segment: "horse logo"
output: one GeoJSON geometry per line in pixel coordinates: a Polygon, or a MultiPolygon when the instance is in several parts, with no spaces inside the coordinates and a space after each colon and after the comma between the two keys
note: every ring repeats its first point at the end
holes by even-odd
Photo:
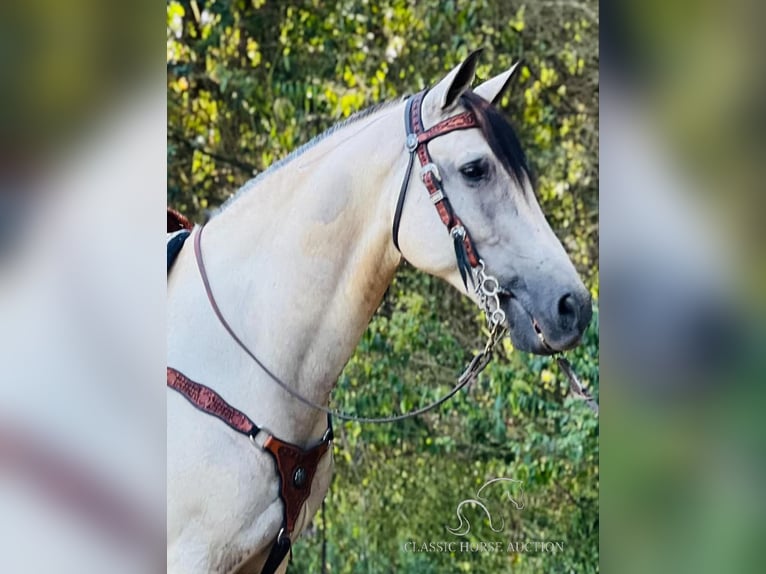
{"type": "Polygon", "coordinates": [[[507,500],[512,503],[516,510],[522,510],[525,506],[524,500],[523,483],[521,480],[506,478],[495,478],[484,483],[477,491],[475,498],[466,499],[457,504],[456,513],[459,522],[456,528],[446,527],[449,532],[457,536],[467,536],[470,531],[471,527],[470,521],[463,515],[463,507],[468,504],[479,507],[484,513],[489,521],[489,525],[492,531],[498,533],[503,531],[505,522],[501,516],[499,527],[496,527],[493,521],[492,515],[487,505],[488,499],[481,493],[491,485],[497,483],[513,483],[517,485],[520,495],[515,499],[508,490],[504,490],[504,495],[507,500]]]}

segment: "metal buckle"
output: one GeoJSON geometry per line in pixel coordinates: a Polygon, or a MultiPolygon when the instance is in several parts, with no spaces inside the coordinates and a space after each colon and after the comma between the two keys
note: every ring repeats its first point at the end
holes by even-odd
{"type": "Polygon", "coordinates": [[[436,193],[435,193],[429,196],[434,204],[434,205],[438,203],[443,200],[445,196],[442,190],[438,189],[436,193]]]}
{"type": "Polygon", "coordinates": [[[409,133],[406,137],[406,143],[405,143],[407,151],[411,153],[415,151],[418,146],[418,139],[416,133],[409,133]]]}
{"type": "Polygon", "coordinates": [[[253,445],[261,449],[264,449],[265,443],[271,435],[265,431],[261,428],[255,435],[248,435],[253,445]]]}
{"type": "Polygon", "coordinates": [[[421,179],[425,182],[426,175],[430,172],[437,181],[440,182],[442,181],[438,168],[432,161],[422,166],[420,173],[421,179]]]}
{"type": "Polygon", "coordinates": [[[463,239],[465,238],[466,234],[465,228],[461,225],[459,225],[454,227],[451,231],[451,235],[458,238],[463,239]]]}

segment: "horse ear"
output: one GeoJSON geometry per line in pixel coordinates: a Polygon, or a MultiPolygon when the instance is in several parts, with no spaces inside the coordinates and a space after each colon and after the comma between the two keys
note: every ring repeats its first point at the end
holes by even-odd
{"type": "Polygon", "coordinates": [[[457,66],[446,76],[430,91],[437,99],[442,110],[446,110],[454,106],[457,102],[459,98],[470,86],[473,81],[478,63],[478,59],[483,50],[479,49],[471,53],[462,63],[457,66]]]}
{"type": "Polygon", "coordinates": [[[474,93],[480,96],[487,101],[494,105],[498,104],[510,85],[510,81],[520,62],[516,62],[506,71],[484,82],[474,89],[474,93]]]}

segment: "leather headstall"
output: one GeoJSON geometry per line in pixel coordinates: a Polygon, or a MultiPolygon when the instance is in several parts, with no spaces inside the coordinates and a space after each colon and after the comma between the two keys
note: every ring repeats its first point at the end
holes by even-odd
{"type": "Polygon", "coordinates": [[[470,269],[479,267],[479,257],[470,235],[460,219],[454,212],[450,202],[444,191],[440,172],[437,165],[433,162],[427,147],[428,142],[436,138],[458,130],[473,128],[478,126],[476,116],[469,111],[453,116],[438,123],[426,130],[422,121],[422,104],[427,91],[422,91],[407,100],[405,112],[406,148],[409,154],[409,161],[399,194],[394,217],[392,231],[394,245],[400,250],[398,237],[403,208],[415,156],[417,156],[421,167],[420,176],[443,224],[453,238],[457,261],[463,283],[467,286],[467,279],[474,280],[470,269]]]}

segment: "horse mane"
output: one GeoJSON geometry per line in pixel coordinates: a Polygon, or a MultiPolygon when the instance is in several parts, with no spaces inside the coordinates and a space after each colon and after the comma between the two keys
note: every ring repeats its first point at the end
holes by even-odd
{"type": "Polygon", "coordinates": [[[259,183],[262,179],[288,164],[301,155],[335,133],[350,125],[366,118],[390,106],[398,103],[408,95],[406,95],[402,97],[394,100],[390,100],[375,104],[353,114],[347,118],[337,123],[294,150],[284,157],[271,164],[268,168],[260,172],[258,175],[247,182],[235,193],[226,200],[216,212],[216,214],[221,212],[237,200],[243,194],[259,183]]]}
{"type": "MultiPolygon", "coordinates": [[[[468,90],[461,97],[461,102],[465,108],[475,114],[480,129],[493,152],[508,172],[524,190],[524,182],[533,183],[533,177],[519,139],[513,127],[500,110],[473,92],[468,90]]],[[[346,127],[372,115],[407,98],[408,94],[399,98],[379,103],[362,110],[337,123],[280,159],[273,163],[269,167],[247,182],[235,193],[226,200],[214,214],[218,214],[223,211],[264,178],[288,164],[327,138],[346,127]]]]}

